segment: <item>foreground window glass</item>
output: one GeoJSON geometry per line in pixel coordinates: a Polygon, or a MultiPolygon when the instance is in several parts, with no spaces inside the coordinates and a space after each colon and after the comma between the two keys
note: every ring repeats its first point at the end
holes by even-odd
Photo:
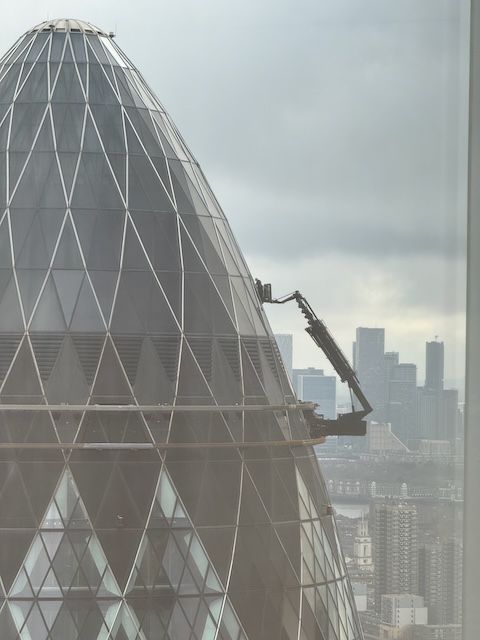
{"type": "MultiPolygon", "coordinates": [[[[263,307],[272,292],[254,281],[227,219],[193,155],[145,80],[108,33],[84,21],[52,20],[30,29],[0,61],[0,637],[12,639],[230,639],[355,640],[401,636],[455,638],[460,634],[462,486],[460,476],[462,447],[465,199],[465,154],[468,21],[461,5],[365,5],[361,12],[349,2],[300,11],[292,6],[256,16],[258,26],[267,16],[272,35],[272,55],[244,57],[245,42],[237,48],[246,72],[241,95],[270,96],[245,120],[235,145],[218,132],[211,172],[255,275],[273,283],[273,296],[299,288],[309,299],[294,296],[310,323],[311,334],[330,356],[327,362],[312,342],[302,341],[303,317],[278,306],[267,309],[273,325],[284,333],[275,340],[263,307]],[[326,319],[346,353],[353,339],[353,362],[360,385],[315,311],[326,319]],[[334,373],[348,380],[356,396],[352,406],[334,373]],[[223,143],[237,159],[224,177],[223,143]],[[367,436],[360,436],[363,414],[371,409],[367,436]]],[[[233,111],[216,89],[208,106],[234,116],[242,112],[240,95],[233,111]]],[[[251,50],[270,41],[261,30],[251,36],[251,50]]]]}
{"type": "MultiPolygon", "coordinates": [[[[322,27],[321,59],[330,61],[323,69],[319,122],[330,121],[333,127],[316,129],[319,157],[315,162],[318,188],[308,192],[319,218],[309,220],[310,233],[297,240],[283,230],[292,248],[283,255],[283,266],[272,256],[268,277],[288,289],[301,288],[332,329],[338,327],[338,340],[352,359],[363,391],[373,407],[366,438],[330,438],[316,449],[337,516],[341,542],[366,638],[460,638],[462,633],[463,485],[466,232],[469,37],[469,3],[371,3],[333,6],[322,27]],[[299,266],[297,250],[304,258],[299,266]]],[[[350,400],[331,365],[300,333],[302,322],[275,308],[271,315],[280,348],[291,366],[294,385],[299,398],[318,402],[318,411],[331,419],[337,411],[350,412],[350,400]]],[[[306,202],[299,203],[294,229],[302,228],[309,214],[306,202]]]]}

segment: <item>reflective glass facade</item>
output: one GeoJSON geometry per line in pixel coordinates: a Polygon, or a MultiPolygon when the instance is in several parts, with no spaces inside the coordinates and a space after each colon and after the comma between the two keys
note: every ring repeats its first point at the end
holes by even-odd
{"type": "Polygon", "coordinates": [[[38,26],[21,38],[0,62],[0,404],[0,637],[4,640],[160,640],[359,639],[361,634],[325,486],[312,448],[287,442],[309,438],[300,410],[275,408],[296,402],[249,272],[224,215],[198,165],[155,95],[112,39],[94,26],[75,21],[53,21],[38,26]]]}

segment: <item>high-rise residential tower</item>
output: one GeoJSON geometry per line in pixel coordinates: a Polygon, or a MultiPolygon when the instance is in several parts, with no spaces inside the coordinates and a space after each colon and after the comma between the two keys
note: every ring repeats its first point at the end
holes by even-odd
{"type": "Polygon", "coordinates": [[[378,612],[380,612],[382,595],[389,594],[418,594],[418,543],[417,539],[418,519],[416,507],[411,504],[386,501],[385,503],[377,503],[373,505],[374,525],[374,536],[373,540],[375,573],[374,577],[375,597],[375,605],[378,612]]]}
{"type": "Polygon", "coordinates": [[[4,640],[160,640],[361,639],[361,633],[323,479],[312,447],[297,443],[310,437],[246,265],[226,219],[199,166],[154,93],[110,36],[93,25],[71,19],[45,22],[25,33],[0,61],[0,537],[0,637],[4,640]]]}
{"type": "Polygon", "coordinates": [[[462,619],[462,564],[463,548],[461,543],[454,539],[439,541],[422,545],[419,550],[419,592],[424,598],[429,610],[429,623],[437,625],[454,624],[460,624],[462,619]]]}

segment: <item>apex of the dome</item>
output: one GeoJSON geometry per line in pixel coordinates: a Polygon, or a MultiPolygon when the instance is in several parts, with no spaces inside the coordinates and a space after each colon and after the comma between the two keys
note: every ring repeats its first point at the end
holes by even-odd
{"type": "Polygon", "coordinates": [[[108,37],[110,35],[101,29],[85,21],[74,19],[63,18],[59,19],[48,20],[41,23],[28,30],[28,33],[53,31],[58,32],[75,32],[100,35],[108,37]]]}

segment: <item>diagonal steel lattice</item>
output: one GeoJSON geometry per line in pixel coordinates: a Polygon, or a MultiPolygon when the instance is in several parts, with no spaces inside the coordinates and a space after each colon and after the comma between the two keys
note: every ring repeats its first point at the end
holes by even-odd
{"type": "Polygon", "coordinates": [[[0,411],[0,630],[1,640],[154,640],[360,639],[361,632],[324,482],[312,447],[302,443],[309,437],[300,409],[279,410],[297,403],[245,262],[224,215],[199,166],[156,96],[110,36],[84,21],[58,20],[40,24],[21,37],[0,62],[0,403],[11,407],[0,411]],[[299,445],[273,447],[281,441],[299,445]]]}

